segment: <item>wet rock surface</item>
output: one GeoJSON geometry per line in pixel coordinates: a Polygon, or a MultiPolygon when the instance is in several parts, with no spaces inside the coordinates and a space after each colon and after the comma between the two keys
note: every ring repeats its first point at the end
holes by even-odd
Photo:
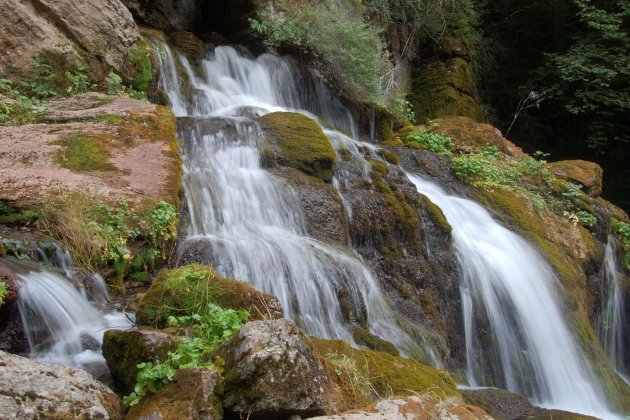
{"type": "Polygon", "coordinates": [[[121,419],[121,400],[111,390],[84,371],[72,368],[41,363],[25,358],[0,351],[0,412],[4,418],[13,419],[71,418],[76,419],[121,419]]]}

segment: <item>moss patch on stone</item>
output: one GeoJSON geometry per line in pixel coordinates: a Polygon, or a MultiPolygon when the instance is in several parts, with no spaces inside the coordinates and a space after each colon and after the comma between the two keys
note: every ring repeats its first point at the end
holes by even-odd
{"type": "Polygon", "coordinates": [[[353,328],[352,332],[353,334],[353,338],[357,344],[364,346],[372,350],[383,352],[390,354],[394,356],[399,356],[400,354],[397,348],[393,344],[374,335],[369,332],[366,328],[357,326],[353,328]]]}
{"type": "Polygon", "coordinates": [[[243,309],[248,311],[252,319],[259,319],[276,316],[268,304],[276,298],[253,289],[245,283],[231,279],[222,278],[210,267],[199,264],[191,264],[175,269],[165,269],[159,273],[138,306],[136,316],[137,320],[140,324],[161,327],[165,325],[169,316],[178,316],[195,314],[204,311],[209,303],[213,303],[227,309],[243,309]]]}
{"type": "Polygon", "coordinates": [[[313,120],[304,115],[298,113],[276,112],[260,117],[263,124],[270,129],[272,135],[277,141],[279,152],[278,160],[280,164],[293,167],[327,182],[331,182],[336,156],[335,151],[319,125],[313,120]]]}
{"type": "MultiPolygon", "coordinates": [[[[341,389],[346,401],[353,401],[360,404],[366,401],[393,396],[413,395],[430,393],[438,398],[460,397],[455,382],[449,373],[434,368],[411,359],[406,359],[382,352],[370,350],[357,350],[340,340],[328,340],[311,338],[312,343],[332,368],[332,376],[341,389]],[[368,392],[362,387],[357,388],[348,376],[353,375],[361,377],[369,384],[368,392]],[[352,360],[354,368],[357,372],[344,372],[343,365],[352,360]]],[[[348,408],[358,408],[362,405],[356,405],[348,408]]]]}
{"type": "Polygon", "coordinates": [[[131,76],[130,84],[132,88],[138,91],[143,92],[147,90],[153,78],[153,66],[152,62],[154,51],[144,39],[140,38],[137,42],[135,47],[130,51],[126,58],[129,68],[131,76]]]}
{"type": "Polygon", "coordinates": [[[441,209],[436,205],[424,194],[420,194],[422,198],[424,204],[424,208],[433,222],[442,230],[447,233],[449,233],[452,231],[452,227],[447,220],[443,213],[441,209]]]}
{"type": "Polygon", "coordinates": [[[109,147],[103,138],[91,136],[82,133],[78,133],[57,142],[63,148],[56,153],[56,160],[58,164],[68,169],[75,171],[85,171],[89,172],[102,171],[110,171],[116,168],[108,162],[109,156],[109,147]]]}
{"type": "Polygon", "coordinates": [[[4,200],[0,200],[0,224],[17,225],[26,225],[31,223],[35,221],[39,218],[40,214],[39,212],[34,210],[28,209],[23,209],[14,207],[8,202],[4,200]]]}

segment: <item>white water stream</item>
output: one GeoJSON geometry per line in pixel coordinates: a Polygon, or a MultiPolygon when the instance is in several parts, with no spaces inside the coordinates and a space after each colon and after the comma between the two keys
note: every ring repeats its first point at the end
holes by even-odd
{"type": "MultiPolygon", "coordinates": [[[[265,54],[255,59],[243,57],[230,47],[219,47],[201,64],[202,74],[197,74],[183,56],[175,57],[166,45],[158,45],[163,89],[169,96],[173,110],[179,118],[179,135],[184,163],[184,187],[191,222],[182,249],[199,248],[208,249],[208,260],[222,275],[249,282],[255,287],[276,296],[280,301],[287,317],[294,319],[311,335],[342,339],[354,344],[351,328],[342,310],[342,298],[350,302],[353,319],[360,319],[365,313],[369,330],[374,334],[393,343],[405,354],[414,347],[411,339],[400,328],[374,276],[352,249],[334,247],[308,236],[298,197],[285,180],[273,175],[261,166],[261,151],[265,144],[263,131],[254,117],[275,111],[293,111],[303,113],[351,133],[356,132],[356,125],[349,111],[314,78],[301,77],[289,60],[265,54]],[[190,86],[182,87],[178,78],[178,67],[184,70],[190,86]]],[[[347,137],[335,130],[326,130],[333,144],[340,145],[347,137]]],[[[356,151],[356,146],[350,143],[347,150],[356,151]]],[[[365,171],[364,165],[359,163],[358,172],[365,171]]],[[[344,180],[335,179],[337,185],[344,180]]]]}
{"type": "Polygon", "coordinates": [[[601,318],[599,321],[598,334],[603,347],[610,360],[615,371],[630,387],[630,376],[624,364],[624,360],[626,356],[624,353],[624,341],[628,332],[626,323],[627,315],[625,309],[623,292],[621,288],[617,264],[616,251],[614,244],[614,239],[610,237],[606,246],[602,280],[602,286],[606,284],[607,295],[604,292],[604,287],[602,287],[602,296],[607,296],[606,302],[603,307],[601,318]]]}
{"type": "Polygon", "coordinates": [[[408,173],[409,178],[424,195],[441,208],[452,228],[452,235],[457,258],[461,269],[461,292],[465,329],[467,360],[466,378],[470,386],[486,385],[481,375],[484,354],[489,344],[478,342],[476,319],[481,314],[487,321],[496,355],[489,363],[499,365],[503,383],[499,385],[528,397],[541,406],[588,414],[607,419],[622,418],[610,410],[599,383],[573,337],[561,311],[561,299],[556,292],[558,282],[549,265],[530,244],[495,221],[487,210],[473,201],[447,194],[438,185],[408,173]]]}

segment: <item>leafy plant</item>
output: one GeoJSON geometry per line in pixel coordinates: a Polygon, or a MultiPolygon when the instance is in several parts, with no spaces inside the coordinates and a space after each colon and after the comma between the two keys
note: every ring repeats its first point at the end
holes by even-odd
{"type": "Polygon", "coordinates": [[[118,95],[124,93],[124,87],[122,77],[116,73],[112,70],[108,73],[108,77],[106,80],[107,90],[110,95],[118,95]]]}
{"type": "Polygon", "coordinates": [[[144,362],[137,365],[140,370],[137,376],[137,382],[132,393],[123,399],[124,404],[128,406],[136,405],[147,392],[155,392],[165,385],[171,382],[178,369],[197,367],[212,369],[221,367],[210,361],[203,360],[202,356],[218,345],[232,337],[243,325],[249,316],[246,311],[229,309],[225,309],[210,303],[204,313],[189,316],[175,317],[169,317],[168,325],[172,327],[187,328],[192,334],[192,338],[183,338],[176,351],[168,353],[167,360],[162,363],[154,364],[150,362],[144,362]]]}
{"type": "Polygon", "coordinates": [[[449,149],[452,145],[452,138],[438,134],[429,130],[425,131],[418,130],[407,136],[406,139],[409,142],[421,145],[424,149],[444,155],[450,156],[452,153],[449,149]]]}
{"type": "Polygon", "coordinates": [[[4,303],[4,300],[8,294],[8,290],[6,284],[5,285],[4,281],[0,281],[0,305],[1,307],[4,303]]]}
{"type": "Polygon", "coordinates": [[[66,89],[66,93],[70,95],[87,92],[90,87],[90,83],[88,75],[87,76],[85,65],[80,61],[76,59],[75,64],[76,70],[72,71],[66,71],[65,76],[68,81],[71,85],[66,89]]]}
{"type": "Polygon", "coordinates": [[[579,220],[579,223],[585,227],[590,228],[594,226],[597,222],[597,218],[591,213],[587,211],[583,210],[579,210],[575,213],[579,220]]]}

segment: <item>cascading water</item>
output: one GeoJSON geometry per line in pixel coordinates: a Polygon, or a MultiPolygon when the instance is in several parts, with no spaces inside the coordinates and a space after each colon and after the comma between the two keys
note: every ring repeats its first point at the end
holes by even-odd
{"type": "MultiPolygon", "coordinates": [[[[204,74],[198,76],[184,57],[178,57],[180,67],[184,69],[190,86],[185,89],[179,85],[175,57],[166,45],[158,44],[163,89],[168,95],[177,118],[184,165],[183,180],[190,218],[188,236],[179,249],[206,248],[207,259],[223,275],[251,282],[255,287],[278,297],[287,316],[297,321],[309,334],[329,338],[340,338],[353,343],[352,334],[341,308],[341,294],[349,299],[353,318],[362,319],[365,312],[370,332],[395,344],[403,353],[411,349],[411,339],[400,328],[373,275],[352,250],[333,247],[308,236],[298,197],[285,181],[262,168],[260,155],[264,142],[263,132],[254,117],[274,111],[294,110],[355,134],[356,125],[349,111],[314,78],[297,78],[298,73],[289,60],[267,55],[252,59],[241,56],[231,47],[218,47],[201,65],[204,74]]],[[[326,130],[333,144],[340,145],[347,137],[335,130],[326,130]]],[[[362,162],[357,162],[359,172],[368,170],[362,162]]],[[[334,180],[337,185],[343,182],[343,173],[334,180]]]]}
{"type": "MultiPolygon", "coordinates": [[[[104,315],[95,304],[87,300],[88,295],[96,296],[99,301],[109,298],[98,283],[94,286],[97,293],[87,293],[82,284],[78,291],[70,279],[59,272],[52,271],[39,266],[8,259],[0,259],[0,266],[17,275],[16,282],[19,288],[17,304],[31,357],[44,362],[77,367],[87,370],[96,377],[105,377],[109,372],[100,351],[104,331],[110,328],[129,328],[129,322],[121,312],[111,312],[104,315]]],[[[67,270],[72,271],[71,260],[67,258],[62,260],[67,270]]],[[[100,278],[95,278],[96,284],[100,278]]]]}
{"type": "Polygon", "coordinates": [[[487,210],[472,201],[446,194],[439,186],[409,173],[408,178],[415,184],[418,190],[441,208],[452,228],[452,235],[457,258],[461,269],[461,290],[466,339],[467,368],[466,376],[470,386],[485,385],[480,370],[487,347],[493,347],[495,358],[489,362],[500,367],[500,382],[494,384],[527,396],[540,405],[612,419],[621,417],[610,411],[599,384],[573,337],[564,319],[558,303],[560,299],[555,292],[557,280],[548,264],[530,244],[495,221],[487,210]],[[492,346],[487,341],[482,344],[476,334],[476,321],[480,316],[489,326],[492,346]]]}
{"type": "Polygon", "coordinates": [[[598,334],[603,347],[610,360],[615,372],[630,386],[630,376],[626,364],[630,357],[625,354],[625,350],[630,343],[626,337],[627,333],[627,315],[625,309],[623,292],[620,284],[615,247],[613,238],[609,236],[605,251],[605,256],[602,277],[602,296],[607,296],[606,302],[603,307],[601,317],[598,324],[598,334]],[[606,285],[607,295],[605,294],[604,285],[606,285]]]}

